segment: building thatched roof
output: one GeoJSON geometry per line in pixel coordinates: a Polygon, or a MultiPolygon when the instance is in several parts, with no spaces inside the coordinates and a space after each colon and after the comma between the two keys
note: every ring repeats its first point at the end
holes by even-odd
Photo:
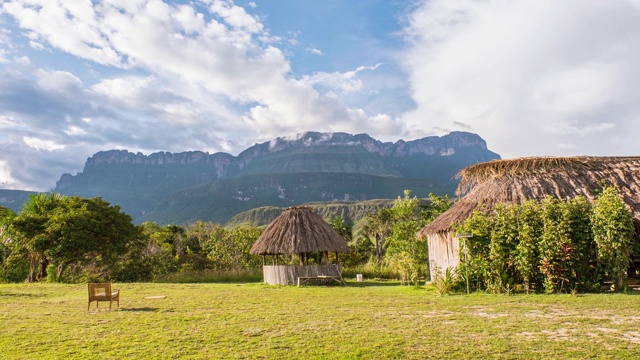
{"type": "Polygon", "coordinates": [[[336,252],[349,253],[349,248],[345,240],[320,216],[314,213],[310,207],[290,207],[269,224],[251,248],[250,253],[264,255],[294,254],[327,252],[336,252]]]}
{"type": "Polygon", "coordinates": [[[496,203],[522,203],[528,199],[541,200],[549,195],[561,199],[572,199],[580,194],[592,202],[598,190],[602,190],[602,182],[609,186],[614,186],[620,191],[624,201],[631,209],[636,224],[640,222],[640,157],[597,157],[583,156],[579,157],[537,157],[502,160],[496,160],[467,167],[460,171],[456,177],[461,179],[456,195],[463,196],[451,208],[421,230],[419,236],[452,231],[457,224],[465,220],[482,204],[487,211],[491,210],[496,203]]]}

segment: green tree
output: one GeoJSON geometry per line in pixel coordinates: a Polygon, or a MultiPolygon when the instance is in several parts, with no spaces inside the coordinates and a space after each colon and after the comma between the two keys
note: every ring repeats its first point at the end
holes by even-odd
{"type": "Polygon", "coordinates": [[[425,241],[417,236],[418,231],[424,226],[420,213],[419,200],[415,197],[411,198],[411,190],[405,190],[403,199],[399,196],[391,210],[392,225],[387,242],[387,251],[389,264],[400,272],[405,279],[414,284],[417,284],[419,277],[427,274],[428,250],[425,241]]]}
{"type": "Polygon", "coordinates": [[[363,235],[369,238],[373,238],[373,242],[375,247],[376,259],[380,264],[385,254],[386,245],[385,243],[387,236],[391,229],[393,222],[393,217],[391,209],[385,208],[381,208],[374,214],[367,215],[368,224],[363,228],[363,235]]]}
{"type": "Polygon", "coordinates": [[[225,231],[222,236],[216,237],[209,250],[208,257],[218,265],[220,269],[226,270],[230,270],[238,272],[243,269],[255,268],[260,266],[261,262],[260,257],[249,253],[250,249],[261,234],[263,230],[252,227],[235,227],[235,228],[225,231]]]}
{"type": "Polygon", "coordinates": [[[206,268],[225,270],[228,265],[225,259],[225,255],[218,256],[213,254],[220,252],[224,252],[221,247],[228,241],[229,231],[218,224],[213,222],[208,222],[198,221],[187,226],[187,234],[189,245],[201,248],[200,252],[206,262],[195,263],[191,265],[193,270],[202,270],[206,268]]]}
{"type": "Polygon", "coordinates": [[[13,242],[13,238],[10,233],[10,224],[17,215],[10,209],[0,206],[0,248],[2,268],[2,272],[0,275],[0,282],[10,281],[15,269],[12,269],[8,261],[13,242]]]}
{"type": "Polygon", "coordinates": [[[348,243],[350,252],[340,257],[341,263],[347,267],[352,267],[361,265],[367,261],[372,254],[373,248],[373,244],[367,236],[360,236],[355,240],[353,240],[353,230],[351,224],[347,223],[342,216],[336,216],[331,220],[330,224],[335,231],[348,243]]]}
{"type": "Polygon", "coordinates": [[[334,230],[348,243],[352,242],[353,237],[352,226],[346,222],[344,218],[340,216],[336,216],[332,218],[331,223],[329,223],[334,230]]]}
{"type": "Polygon", "coordinates": [[[41,193],[30,196],[29,200],[24,204],[23,209],[11,224],[11,231],[14,235],[13,250],[11,254],[12,257],[23,257],[29,264],[29,273],[26,280],[28,282],[36,281],[41,278],[46,278],[46,271],[50,259],[46,256],[45,252],[54,241],[46,230],[49,217],[52,212],[63,203],[67,201],[68,198],[55,193],[45,194],[41,193]]]}
{"type": "Polygon", "coordinates": [[[595,243],[597,244],[597,252],[600,268],[607,273],[614,282],[616,289],[621,289],[626,274],[634,244],[634,229],[632,215],[621,198],[616,188],[612,187],[605,187],[601,194],[593,202],[592,226],[595,243]]]}
{"type": "Polygon", "coordinates": [[[135,246],[130,246],[129,251],[122,257],[112,275],[113,280],[131,282],[150,281],[176,271],[178,267],[178,260],[174,254],[173,238],[174,234],[167,226],[163,227],[154,222],[144,222],[138,227],[140,232],[141,241],[135,246]]]}
{"type": "Polygon", "coordinates": [[[429,201],[427,205],[423,206],[420,214],[424,224],[428,224],[437,218],[441,214],[448,210],[453,204],[455,200],[450,199],[448,195],[442,196],[438,196],[430,192],[429,197],[429,201]]]}
{"type": "Polygon", "coordinates": [[[119,206],[110,206],[109,203],[99,198],[86,199],[78,197],[64,197],[54,194],[33,196],[24,209],[12,223],[16,236],[18,246],[25,250],[30,260],[31,268],[28,281],[46,278],[48,264],[54,265],[57,270],[56,278],[61,279],[68,265],[80,265],[91,264],[97,271],[102,272],[115,265],[121,255],[125,254],[130,246],[140,240],[138,229],[133,223],[130,216],[121,212],[119,206]],[[34,272],[36,260],[40,264],[38,273],[34,272]]]}

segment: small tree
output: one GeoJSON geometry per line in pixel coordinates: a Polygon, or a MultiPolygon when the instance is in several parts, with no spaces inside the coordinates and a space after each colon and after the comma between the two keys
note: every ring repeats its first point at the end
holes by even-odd
{"type": "Polygon", "coordinates": [[[617,190],[612,187],[605,187],[601,194],[597,197],[593,204],[592,227],[595,241],[597,245],[598,258],[601,269],[607,273],[613,281],[616,289],[620,289],[626,276],[628,266],[634,243],[633,235],[634,231],[633,221],[631,213],[626,207],[617,190]]]}
{"type": "Polygon", "coordinates": [[[416,284],[419,277],[427,274],[428,250],[425,241],[417,237],[417,233],[424,225],[420,218],[419,209],[419,200],[415,197],[411,198],[411,191],[405,189],[404,198],[398,198],[391,209],[393,222],[387,244],[387,252],[389,256],[388,262],[414,284],[416,284]]]}
{"type": "Polygon", "coordinates": [[[385,243],[387,236],[390,231],[392,226],[393,218],[391,209],[385,208],[381,208],[374,214],[367,215],[368,224],[363,228],[363,235],[368,238],[373,238],[376,256],[378,263],[381,263],[385,253],[385,243]]]}

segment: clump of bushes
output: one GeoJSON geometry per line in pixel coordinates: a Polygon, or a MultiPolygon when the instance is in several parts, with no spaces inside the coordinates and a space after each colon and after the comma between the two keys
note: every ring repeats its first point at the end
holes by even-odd
{"type": "Polygon", "coordinates": [[[543,202],[528,201],[523,204],[497,205],[490,214],[478,210],[458,228],[459,232],[473,233],[474,237],[464,240],[460,249],[461,264],[457,272],[465,275],[473,289],[496,293],[509,292],[513,289],[521,289],[525,292],[568,293],[598,291],[605,282],[612,282],[614,289],[621,289],[625,278],[635,243],[632,213],[627,209],[615,187],[605,187],[592,204],[581,196],[565,202],[548,196],[543,202]]]}

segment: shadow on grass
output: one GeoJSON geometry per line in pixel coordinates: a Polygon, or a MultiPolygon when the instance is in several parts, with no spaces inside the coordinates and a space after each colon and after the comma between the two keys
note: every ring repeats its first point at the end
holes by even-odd
{"type": "Polygon", "coordinates": [[[347,281],[346,284],[347,287],[383,287],[400,286],[402,285],[398,282],[392,281],[371,281],[355,282],[347,281]]]}
{"type": "Polygon", "coordinates": [[[129,312],[157,312],[160,310],[157,308],[143,307],[141,308],[120,308],[120,311],[129,312]]]}
{"type": "Polygon", "coordinates": [[[25,293],[0,293],[0,297],[45,297],[46,295],[47,294],[43,294],[25,293]]]}

